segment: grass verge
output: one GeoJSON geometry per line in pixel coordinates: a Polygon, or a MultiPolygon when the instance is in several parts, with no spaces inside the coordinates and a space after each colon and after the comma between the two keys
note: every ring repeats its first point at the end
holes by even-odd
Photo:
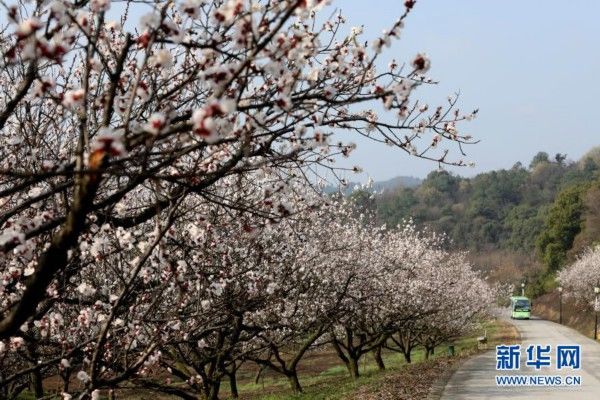
{"type": "MultiPolygon", "coordinates": [[[[447,345],[438,347],[434,355],[425,361],[423,349],[417,349],[413,354],[413,364],[406,364],[401,354],[388,352],[384,354],[386,371],[379,371],[372,356],[368,355],[360,362],[361,377],[357,380],[351,380],[344,366],[332,366],[321,372],[309,374],[310,367],[299,375],[304,391],[303,395],[290,395],[286,380],[273,376],[256,385],[252,383],[240,384],[240,398],[246,400],[335,400],[340,399],[363,400],[384,400],[423,399],[427,398],[434,384],[441,376],[459,365],[461,361],[483,350],[478,348],[477,337],[483,333],[479,331],[452,343],[455,347],[455,357],[448,356],[447,345]]],[[[513,343],[518,341],[518,331],[506,321],[494,319],[485,323],[483,329],[487,330],[489,349],[500,343],[513,343]]],[[[324,361],[335,355],[324,352],[321,357],[311,361],[324,361]]],[[[224,387],[224,395],[228,389],[224,387]]]]}

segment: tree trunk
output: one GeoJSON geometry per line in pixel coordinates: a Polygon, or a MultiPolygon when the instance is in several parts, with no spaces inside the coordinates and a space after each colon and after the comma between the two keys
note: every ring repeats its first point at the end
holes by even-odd
{"type": "Polygon", "coordinates": [[[348,360],[347,367],[350,374],[353,379],[358,379],[360,376],[358,359],[356,358],[352,355],[351,354],[348,360]]]}
{"type": "Polygon", "coordinates": [[[354,349],[352,349],[352,338],[351,334],[348,334],[348,342],[346,350],[346,354],[336,339],[332,334],[332,344],[339,358],[343,361],[347,368],[352,378],[355,379],[359,377],[358,357],[357,357],[354,349]]]}
{"type": "Polygon", "coordinates": [[[210,384],[210,388],[208,396],[208,400],[218,400],[219,393],[220,387],[220,379],[216,379],[210,384]]]}
{"type": "Polygon", "coordinates": [[[239,394],[237,385],[236,372],[234,371],[228,374],[229,378],[230,384],[231,397],[237,399],[239,396],[239,394]]]}
{"type": "Polygon", "coordinates": [[[296,370],[291,370],[293,371],[288,371],[286,374],[288,378],[290,385],[291,388],[294,394],[297,394],[302,393],[302,388],[300,384],[296,370]]]}
{"type": "Polygon", "coordinates": [[[385,370],[385,365],[382,356],[382,347],[377,347],[377,348],[373,350],[374,359],[376,363],[379,370],[381,371],[385,370]]]}
{"type": "Polygon", "coordinates": [[[429,360],[430,354],[431,354],[431,350],[430,347],[425,347],[426,352],[425,353],[425,359],[428,360],[429,360]]]}
{"type": "Polygon", "coordinates": [[[255,377],[254,383],[257,384],[259,383],[261,377],[263,372],[266,368],[266,366],[262,365],[260,365],[255,377]]]}
{"type": "Polygon", "coordinates": [[[411,350],[413,349],[409,349],[409,350],[406,351],[406,350],[402,352],[403,355],[406,363],[409,364],[412,362],[411,355],[411,350]]]}
{"type": "Polygon", "coordinates": [[[44,397],[43,384],[41,374],[39,370],[37,370],[31,373],[31,380],[35,397],[36,399],[40,399],[44,397]]]}

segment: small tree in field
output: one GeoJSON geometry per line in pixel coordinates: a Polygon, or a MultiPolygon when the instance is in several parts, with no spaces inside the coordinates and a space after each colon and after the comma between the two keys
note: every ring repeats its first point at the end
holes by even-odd
{"type": "MultiPolygon", "coordinates": [[[[98,389],[138,383],[184,397],[190,394],[175,386],[143,380],[162,367],[194,389],[216,399],[222,375],[234,371],[245,350],[266,362],[255,350],[286,334],[262,331],[267,308],[299,298],[290,286],[263,298],[245,301],[238,293],[248,294],[248,285],[268,289],[267,268],[279,265],[285,271],[273,280],[301,279],[286,263],[301,261],[288,254],[292,245],[273,225],[318,206],[321,199],[306,194],[324,169],[336,172],[334,158],[349,155],[355,147],[349,135],[361,136],[390,145],[412,155],[445,164],[464,165],[462,158],[452,159],[443,145],[448,141],[461,146],[474,140],[458,131],[457,124],[476,115],[459,113],[453,96],[445,106],[431,109],[413,98],[417,87],[434,82],[425,76],[431,63],[425,54],[416,54],[402,69],[393,61],[387,70],[377,69],[380,52],[400,36],[404,21],[415,2],[407,0],[404,14],[367,47],[358,28],[342,36],[343,17],[337,13],[329,20],[317,16],[327,1],[311,0],[262,1],[238,0],[130,1],[118,3],[102,0],[79,1],[1,3],[8,17],[0,30],[0,177],[0,387],[3,397],[16,396],[30,385],[38,398],[44,396],[43,378],[52,374],[62,377],[64,393],[77,392],[82,398],[98,396],[98,389]],[[196,371],[179,371],[173,366],[183,360],[196,371]],[[244,325],[245,318],[254,313],[255,326],[244,325]]],[[[290,325],[301,323],[290,316],[290,325]]]]}

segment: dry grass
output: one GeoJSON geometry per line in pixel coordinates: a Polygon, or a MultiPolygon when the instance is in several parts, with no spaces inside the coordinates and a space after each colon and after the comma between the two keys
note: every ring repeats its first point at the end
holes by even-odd
{"type": "MultiPolygon", "coordinates": [[[[589,337],[593,337],[594,323],[595,313],[590,306],[582,302],[578,302],[565,296],[563,298],[563,324],[572,328],[589,337]]],[[[540,296],[533,301],[533,312],[534,314],[550,321],[559,322],[559,300],[558,293],[554,292],[540,296]]]]}

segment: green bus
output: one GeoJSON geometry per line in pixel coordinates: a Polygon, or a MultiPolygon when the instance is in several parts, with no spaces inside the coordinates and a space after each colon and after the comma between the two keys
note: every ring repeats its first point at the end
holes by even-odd
{"type": "Polygon", "coordinates": [[[529,319],[531,315],[531,303],[528,297],[521,296],[512,296],[511,299],[511,319],[529,319]]]}

